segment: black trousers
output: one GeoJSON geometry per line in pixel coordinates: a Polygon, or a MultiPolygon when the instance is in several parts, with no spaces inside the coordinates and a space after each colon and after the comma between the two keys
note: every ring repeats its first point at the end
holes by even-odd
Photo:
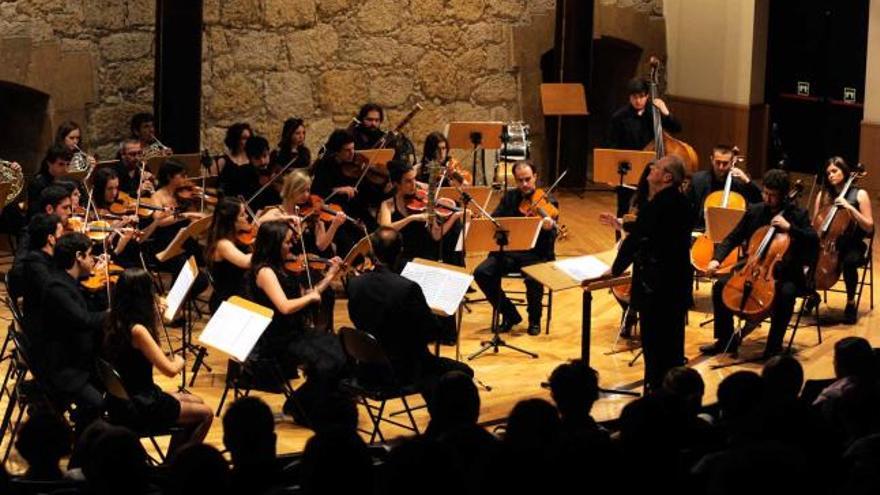
{"type": "MultiPolygon", "coordinates": [[[[502,275],[521,270],[523,267],[547,261],[541,257],[531,252],[511,252],[501,255],[497,253],[492,254],[477,267],[474,273],[474,279],[493,307],[497,307],[501,315],[506,319],[515,319],[518,312],[513,304],[501,288],[502,275]]],[[[527,308],[529,323],[540,323],[542,308],[543,286],[538,282],[526,276],[524,280],[526,289],[527,308]]]]}
{"type": "Polygon", "coordinates": [[[674,301],[664,297],[654,297],[640,304],[638,309],[639,313],[642,344],[645,362],[645,383],[650,389],[657,390],[662,384],[663,378],[670,369],[681,366],[685,363],[684,354],[685,325],[688,306],[680,300],[674,301]]]}
{"type": "Polygon", "coordinates": [[[858,268],[865,263],[864,255],[866,248],[865,244],[861,241],[856,241],[841,247],[840,256],[841,269],[846,289],[847,300],[854,300],[858,282],[858,268]]]}
{"type": "MultiPolygon", "coordinates": [[[[792,281],[777,280],[775,290],[775,295],[771,315],[771,323],[765,353],[773,353],[781,351],[785,333],[793,313],[796,297],[802,285],[792,281]]],[[[734,331],[733,317],[734,313],[724,304],[722,297],[723,290],[730,276],[719,279],[713,287],[712,293],[714,312],[714,334],[716,339],[726,343],[734,331]]]]}

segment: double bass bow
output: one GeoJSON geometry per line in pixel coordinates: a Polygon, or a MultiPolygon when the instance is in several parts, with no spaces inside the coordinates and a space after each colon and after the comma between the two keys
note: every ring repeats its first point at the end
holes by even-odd
{"type": "MultiPolygon", "coordinates": [[[[774,225],[767,225],[756,230],[751,236],[748,246],[748,257],[744,265],[733,272],[722,292],[722,300],[730,310],[748,320],[759,321],[763,319],[770,313],[775,297],[775,267],[783,258],[792,242],[788,232],[779,232],[774,225]]],[[[803,182],[798,179],[787,196],[787,200],[780,214],[787,210],[803,189],[803,182]]]]}
{"type": "Polygon", "coordinates": [[[682,159],[685,168],[689,175],[698,169],[699,161],[698,155],[691,145],[675,138],[665,132],[663,128],[661,111],[653,103],[658,97],[659,92],[658,87],[659,74],[661,63],[657,56],[650,56],[651,69],[650,82],[650,95],[648,104],[652,112],[653,122],[654,140],[645,147],[645,151],[655,151],[655,158],[659,159],[668,155],[675,155],[682,159]]]}
{"type": "MultiPolygon", "coordinates": [[[[830,288],[839,280],[841,272],[840,255],[838,248],[838,240],[853,228],[855,223],[850,215],[840,213],[840,207],[833,200],[830,205],[817,213],[813,221],[813,226],[819,236],[819,254],[815,270],[815,290],[826,290],[830,288]]],[[[849,175],[837,198],[846,198],[856,180],[866,175],[863,165],[859,163],[849,175]]]]}

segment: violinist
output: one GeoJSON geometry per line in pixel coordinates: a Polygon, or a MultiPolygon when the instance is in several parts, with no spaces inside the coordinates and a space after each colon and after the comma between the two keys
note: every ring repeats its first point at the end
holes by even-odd
{"type": "MultiPolygon", "coordinates": [[[[61,222],[63,231],[67,231],[68,225],[68,220],[71,215],[71,192],[66,188],[58,184],[47,187],[43,190],[37,203],[38,214],[57,215],[61,222]]],[[[16,259],[25,254],[31,241],[30,240],[31,235],[29,231],[29,226],[26,226],[21,233],[15,255],[16,259]]]]}
{"type": "MultiPolygon", "coordinates": [[[[629,102],[614,113],[611,118],[605,144],[607,148],[637,150],[641,150],[654,139],[653,120],[652,113],[648,106],[650,87],[648,81],[640,78],[631,79],[627,86],[629,97],[629,102]]],[[[663,128],[670,132],[679,132],[682,128],[680,123],[674,118],[665,102],[658,98],[651,103],[660,110],[663,128]]]]}
{"type": "MultiPolygon", "coordinates": [[[[750,206],[738,224],[723,241],[716,246],[713,259],[708,266],[708,274],[713,275],[723,259],[739,246],[749,241],[755,231],[762,226],[771,225],[779,232],[787,233],[791,239],[791,244],[780,264],[775,267],[775,298],[772,303],[771,323],[764,355],[766,359],[781,351],[784,335],[793,312],[796,294],[805,292],[809,286],[804,269],[814,264],[818,246],[818,237],[811,225],[807,211],[796,204],[786,199],[790,188],[788,176],[783,170],[773,169],[765,173],[763,180],[763,202],[750,206]]],[[[733,333],[733,313],[725,304],[722,298],[723,289],[730,277],[726,276],[719,279],[713,287],[714,325],[715,343],[700,347],[702,353],[712,355],[727,351],[734,353],[740,342],[734,338],[727,347],[733,333]]]]}
{"type": "Polygon", "coordinates": [[[141,167],[142,163],[141,159],[143,150],[140,141],[136,139],[130,138],[122,141],[119,148],[118,155],[119,162],[113,165],[113,168],[116,172],[120,182],[120,191],[125,193],[132,197],[136,197],[138,193],[138,187],[142,187],[142,195],[150,196],[155,189],[155,179],[149,170],[144,169],[143,172],[144,177],[142,182],[141,177],[142,172],[141,167]]]}
{"type": "Polygon", "coordinates": [[[271,162],[282,167],[293,160],[292,169],[304,168],[309,168],[311,165],[311,153],[308,147],[305,146],[306,132],[304,121],[299,118],[288,118],[283,125],[281,136],[276,149],[271,152],[270,159],[271,162]]]}
{"type": "Polygon", "coordinates": [[[844,313],[844,321],[848,324],[855,324],[858,318],[855,297],[858,280],[857,268],[863,264],[866,250],[864,239],[873,233],[874,223],[869,195],[864,189],[851,186],[844,197],[841,197],[842,190],[852,170],[843,158],[835,156],[826,161],[826,180],[815,201],[815,210],[816,214],[833,204],[842,209],[837,215],[848,215],[855,226],[848,229],[842,236],[838,237],[836,245],[839,258],[838,258],[845,285],[847,298],[844,313]]]}
{"type": "Polygon", "coordinates": [[[249,222],[246,209],[241,199],[225,197],[221,200],[214,210],[211,226],[208,235],[205,250],[206,265],[213,281],[213,291],[209,303],[210,310],[213,314],[223,301],[234,295],[242,295],[241,281],[251,265],[252,247],[241,235],[255,227],[249,222]]]}
{"type": "Polygon", "coordinates": [[[753,204],[761,202],[761,191],[750,179],[742,169],[735,167],[733,163],[735,154],[733,148],[727,145],[719,144],[714,147],[711,156],[712,169],[695,172],[692,176],[688,192],[688,196],[696,217],[696,229],[701,230],[705,229],[704,206],[705,199],[711,192],[724,190],[728,173],[732,176],[731,190],[743,196],[748,204],[753,204]]]}
{"type": "Polygon", "coordinates": [[[44,158],[41,163],[38,173],[29,181],[27,191],[28,205],[28,209],[27,213],[29,217],[40,211],[39,204],[41,193],[42,191],[67,174],[68,167],[73,155],[67,147],[61,144],[54,144],[49,147],[44,158]]]}
{"type": "Polygon", "coordinates": [[[427,183],[429,175],[427,164],[433,162],[446,166],[446,172],[440,185],[441,187],[470,185],[470,173],[461,169],[458,161],[452,158],[449,154],[449,148],[448,141],[442,133],[438,132],[432,132],[426,137],[423,148],[423,156],[420,162],[416,167],[416,177],[418,181],[427,183]]]}
{"type": "MultiPolygon", "coordinates": [[[[158,188],[151,198],[152,205],[164,209],[153,211],[149,218],[157,223],[153,235],[154,253],[158,253],[167,248],[179,230],[187,226],[190,221],[202,218],[203,214],[196,212],[180,212],[185,201],[179,198],[179,191],[188,187],[186,172],[183,165],[173,160],[166,160],[160,167],[158,173],[158,188]]],[[[184,245],[187,257],[176,257],[170,264],[166,262],[166,266],[172,273],[176,273],[189,255],[195,256],[199,265],[203,265],[202,260],[202,251],[195,240],[189,238],[184,245]]]]}
{"type": "Polygon", "coordinates": [[[689,259],[692,225],[691,209],[680,187],[686,176],[682,160],[676,156],[667,156],[650,164],[647,177],[648,197],[639,201],[637,219],[621,242],[616,259],[606,275],[620,276],[631,264],[633,269],[630,297],[630,303],[639,314],[645,362],[645,389],[658,390],[667,371],[684,363],[684,333],[686,316],[691,300],[692,270],[689,259]]]}
{"type": "MultiPolygon", "coordinates": [[[[492,253],[475,269],[474,278],[490,303],[497,308],[502,317],[500,331],[507,332],[523,320],[513,304],[506,296],[501,286],[501,279],[504,274],[521,270],[522,267],[555,259],[555,241],[557,234],[557,225],[555,220],[548,216],[543,219],[541,230],[534,248],[528,251],[504,251],[503,256],[499,252],[492,253]]],[[[530,202],[536,191],[538,175],[534,165],[530,160],[516,162],[512,171],[516,181],[517,187],[507,191],[496,208],[492,213],[492,217],[522,217],[521,204],[530,202]]],[[[527,276],[525,280],[528,316],[529,320],[528,333],[533,336],[540,334],[540,322],[542,309],[543,285],[527,276]]],[[[554,207],[559,204],[552,198],[547,198],[554,207]]]]}
{"type": "Polygon", "coordinates": [[[244,122],[237,122],[228,127],[224,139],[224,144],[226,148],[226,153],[218,160],[217,164],[222,176],[222,170],[228,165],[233,166],[239,166],[246,165],[249,161],[245,148],[246,142],[254,134],[249,124],[244,122]]]}
{"type": "MultiPolygon", "coordinates": [[[[114,230],[107,242],[113,246],[113,257],[121,265],[126,268],[139,266],[139,249],[136,243],[131,242],[138,232],[133,226],[137,226],[138,219],[135,212],[124,211],[120,214],[111,213],[111,207],[121,206],[120,193],[120,180],[114,169],[105,167],[96,171],[94,175],[93,200],[95,208],[100,216],[112,218],[108,226],[114,230]]],[[[156,227],[153,226],[150,231],[156,227]]]]}
{"type": "Polygon", "coordinates": [[[329,288],[331,280],[340,272],[341,260],[333,259],[323,278],[303,293],[298,279],[284,268],[285,261],[291,253],[291,247],[294,242],[293,232],[287,222],[271,221],[261,224],[257,234],[251,268],[245,278],[246,295],[256,303],[273,309],[274,313],[271,322],[257,343],[249,358],[257,367],[263,363],[272,363],[281,367],[284,374],[290,377],[297,364],[305,366],[306,382],[295,391],[295,398],[285,402],[283,410],[301,424],[305,420],[295,405],[301,405],[307,417],[324,398],[335,391],[346,360],[339,341],[334,334],[310,329],[305,326],[302,319],[302,312],[311,305],[320,302],[322,293],[329,288]]]}
{"type": "Polygon", "coordinates": [[[375,103],[366,103],[360,108],[357,118],[359,123],[354,126],[353,133],[355,140],[356,149],[372,149],[377,144],[384,134],[380,129],[385,117],[384,109],[379,105],[375,103]]]}
{"type": "MultiPolygon", "coordinates": [[[[400,261],[404,263],[418,257],[438,260],[438,243],[452,230],[459,232],[457,228],[462,212],[455,212],[444,220],[437,218],[430,219],[427,210],[427,191],[418,186],[416,180],[416,171],[408,163],[394,160],[388,163],[388,168],[391,182],[395,187],[393,196],[382,203],[378,215],[379,225],[390,227],[401,233],[403,248],[400,261]]],[[[448,260],[456,254],[453,245],[444,251],[448,260]]],[[[457,235],[450,235],[454,242],[457,235]]]]}
{"type": "Polygon", "coordinates": [[[225,196],[231,197],[241,196],[248,200],[260,187],[259,173],[269,165],[269,142],[261,136],[251,136],[245,143],[245,151],[248,162],[241,164],[228,162],[219,175],[219,185],[225,196]]]}

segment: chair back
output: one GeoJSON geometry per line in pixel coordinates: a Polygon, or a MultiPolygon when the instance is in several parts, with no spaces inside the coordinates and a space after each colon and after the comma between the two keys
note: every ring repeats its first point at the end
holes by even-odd
{"type": "Polygon", "coordinates": [[[391,363],[387,355],[378,342],[376,338],[367,332],[353,328],[347,327],[342,327],[339,332],[342,347],[347,356],[354,360],[358,365],[391,367],[391,363]]]}
{"type": "Polygon", "coordinates": [[[124,401],[130,401],[130,397],[124,385],[120,376],[113,366],[103,359],[97,359],[97,370],[100,378],[107,392],[114,398],[124,401]]]}

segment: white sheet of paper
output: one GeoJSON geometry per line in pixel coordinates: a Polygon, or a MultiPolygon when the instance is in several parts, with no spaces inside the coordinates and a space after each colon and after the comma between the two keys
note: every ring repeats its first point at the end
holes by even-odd
{"type": "Polygon", "coordinates": [[[579,282],[592,279],[599,278],[609,267],[607,264],[592,255],[586,255],[555,261],[554,266],[579,282]]]}
{"type": "Polygon", "coordinates": [[[438,267],[409,262],[401,272],[402,276],[417,283],[422,289],[429,307],[440,310],[447,315],[452,315],[456,313],[458,307],[473,279],[472,275],[438,267]]]}
{"type": "Polygon", "coordinates": [[[271,319],[230,302],[224,301],[207,324],[198,339],[202,343],[230,355],[243,362],[248,356],[267,327],[271,323],[271,319]]]}
{"type": "Polygon", "coordinates": [[[166,298],[167,306],[164,316],[167,321],[173,320],[184,300],[189,292],[196,277],[197,271],[194,273],[192,267],[195,266],[195,260],[191,257],[183,266],[166,298]]]}

